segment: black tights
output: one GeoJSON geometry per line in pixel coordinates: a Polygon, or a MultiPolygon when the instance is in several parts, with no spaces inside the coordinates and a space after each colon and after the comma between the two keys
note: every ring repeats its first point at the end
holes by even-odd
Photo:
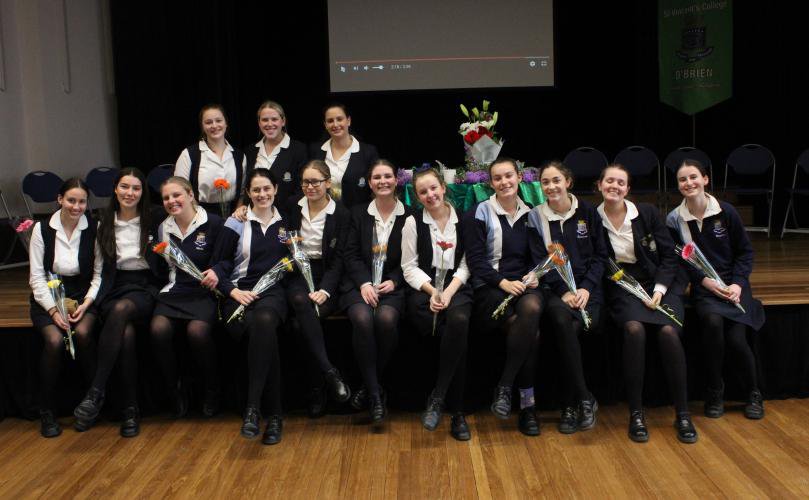
{"type": "MultiPolygon", "coordinates": [[[[278,314],[270,308],[262,308],[257,310],[248,310],[245,316],[245,328],[248,339],[247,349],[248,371],[248,387],[247,406],[259,408],[262,402],[262,395],[266,394],[265,404],[271,415],[281,415],[281,385],[280,358],[278,344],[277,331],[280,321],[278,314]]],[[[242,328],[230,328],[231,334],[239,340],[243,331],[242,328]]]]}
{"type": "Polygon", "coordinates": [[[561,365],[561,375],[562,401],[565,406],[572,406],[575,402],[590,398],[584,377],[580,343],[578,337],[583,328],[583,324],[578,316],[574,318],[567,307],[562,304],[552,307],[548,307],[545,313],[559,353],[559,361],[561,365]]]}
{"type": "Polygon", "coordinates": [[[152,317],[151,328],[151,341],[154,355],[165,379],[167,388],[171,391],[176,391],[178,386],[178,365],[175,357],[173,340],[175,331],[185,331],[192,354],[197,365],[202,371],[207,391],[218,388],[218,379],[216,359],[216,350],[211,331],[211,324],[198,320],[184,320],[172,319],[162,315],[152,317]]]}
{"type": "Polygon", "coordinates": [[[364,383],[370,395],[379,395],[380,389],[379,380],[392,356],[398,342],[398,328],[399,312],[391,306],[379,305],[375,310],[364,302],[351,305],[348,310],[348,316],[353,326],[352,342],[356,358],[358,362],[364,383]]]}
{"type": "Polygon", "coordinates": [[[532,293],[527,293],[518,298],[515,307],[515,313],[507,321],[506,352],[506,362],[499,382],[500,386],[511,387],[517,377],[518,387],[523,389],[533,387],[534,381],[535,362],[538,336],[539,320],[542,309],[542,302],[540,296],[532,293]]]}
{"type": "Polygon", "coordinates": [[[296,289],[287,294],[293,308],[298,325],[299,335],[295,337],[301,339],[309,355],[307,356],[311,374],[315,380],[310,381],[319,386],[318,381],[322,381],[322,374],[334,368],[328,357],[325,344],[322,325],[320,320],[327,317],[331,313],[328,301],[319,307],[320,317],[315,314],[314,304],[308,296],[308,291],[296,289]]]}
{"type": "Polygon", "coordinates": [[[92,386],[98,390],[104,392],[110,375],[118,360],[123,384],[123,400],[125,406],[135,405],[137,401],[136,395],[137,373],[136,342],[136,331],[132,324],[136,318],[137,308],[131,300],[125,298],[116,301],[106,318],[98,340],[98,364],[92,386]]]}
{"type": "Polygon", "coordinates": [[[462,410],[463,392],[465,387],[467,342],[469,323],[472,305],[468,304],[454,307],[446,311],[446,327],[440,345],[440,357],[438,375],[433,393],[434,397],[446,398],[450,409],[457,411],[462,410]]]}
{"type": "MultiPolygon", "coordinates": [[[[39,369],[40,373],[41,393],[40,407],[44,410],[50,410],[54,408],[54,389],[58,381],[62,362],[66,351],[65,346],[65,332],[61,329],[54,325],[48,325],[41,330],[44,346],[40,359],[39,369]]],[[[83,373],[88,382],[94,376],[96,368],[96,347],[92,337],[92,328],[95,318],[94,314],[85,314],[79,323],[74,326],[74,345],[77,359],[81,365],[83,373]]]]}
{"type": "MultiPolygon", "coordinates": [[[[642,410],[642,394],[644,379],[646,343],[646,329],[643,323],[636,321],[627,321],[623,327],[623,368],[628,402],[630,411],[642,410]]],[[[686,370],[686,364],[685,355],[678,331],[670,325],[661,326],[649,325],[653,328],[657,328],[657,336],[658,348],[665,373],[674,402],[675,410],[679,413],[688,411],[687,401],[686,370]]]]}
{"type": "Polygon", "coordinates": [[[725,346],[729,347],[739,365],[739,371],[747,388],[751,391],[758,388],[757,381],[755,357],[747,341],[746,334],[746,325],[731,320],[727,320],[718,314],[708,313],[699,317],[703,325],[702,332],[703,346],[706,357],[706,371],[708,387],[712,389],[718,389],[723,386],[722,377],[723,365],[725,353],[725,346]]]}

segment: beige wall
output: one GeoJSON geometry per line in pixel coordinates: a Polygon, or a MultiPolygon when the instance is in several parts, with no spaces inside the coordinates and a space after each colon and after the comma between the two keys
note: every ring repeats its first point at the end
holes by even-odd
{"type": "Polygon", "coordinates": [[[2,29],[2,48],[4,61],[5,91],[0,91],[0,186],[13,212],[21,214],[24,208],[19,192],[20,182],[26,173],[35,170],[50,170],[65,178],[75,175],[83,176],[93,166],[118,164],[113,85],[107,0],[0,0],[0,25],[2,29]]]}

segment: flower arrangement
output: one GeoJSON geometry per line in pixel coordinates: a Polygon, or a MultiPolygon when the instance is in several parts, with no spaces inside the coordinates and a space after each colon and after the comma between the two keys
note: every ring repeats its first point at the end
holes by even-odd
{"type": "MultiPolygon", "coordinates": [[[[205,277],[198,267],[194,263],[181,249],[172,239],[160,242],[153,246],[152,251],[157,254],[162,256],[169,262],[173,264],[179,269],[183,271],[190,276],[201,282],[205,277]]],[[[215,289],[210,290],[218,297],[223,297],[221,293],[215,289]]]]}
{"type": "Polygon", "coordinates": [[[484,169],[496,159],[502,147],[504,141],[498,136],[494,130],[498,120],[498,111],[491,113],[489,109],[490,101],[484,100],[480,111],[476,106],[470,112],[465,105],[461,104],[460,109],[468,121],[461,124],[459,132],[463,138],[466,155],[466,163],[467,169],[472,171],[484,169]]]}
{"type": "MultiPolygon", "coordinates": [[[[652,298],[639,282],[618,265],[616,261],[610,258],[608,262],[609,274],[608,276],[610,280],[635,297],[647,304],[652,303],[652,298]]],[[[683,323],[676,317],[671,307],[665,304],[660,305],[656,305],[655,309],[669,318],[678,325],[682,327],[683,323]]]]}
{"type": "MultiPolygon", "coordinates": [[[[259,279],[252,289],[253,292],[259,295],[276,284],[282,279],[284,274],[293,270],[293,262],[287,257],[283,257],[259,279]]],[[[235,319],[239,321],[243,320],[245,311],[245,305],[239,305],[227,321],[228,324],[235,319]]]]}
{"type": "Polygon", "coordinates": [[[74,332],[70,324],[69,314],[66,294],[64,286],[61,279],[57,274],[49,272],[47,284],[48,289],[59,313],[68,326],[64,340],[66,349],[69,353],[72,359],[76,360],[75,349],[73,338],[74,332]]]}
{"type": "MultiPolygon", "coordinates": [[[[707,277],[715,281],[721,289],[728,290],[728,285],[724,282],[715,269],[699,248],[694,242],[690,242],[680,248],[679,244],[675,246],[675,252],[684,260],[707,277]]],[[[745,308],[739,303],[728,300],[743,313],[746,313],[745,308]]]]}
{"type": "MultiPolygon", "coordinates": [[[[303,250],[300,245],[303,241],[303,237],[299,235],[298,231],[287,231],[285,239],[281,241],[288,245],[293,260],[299,269],[306,282],[310,293],[315,292],[311,263],[309,257],[303,250]]],[[[317,316],[319,317],[319,309],[317,304],[313,304],[317,316]]]]}

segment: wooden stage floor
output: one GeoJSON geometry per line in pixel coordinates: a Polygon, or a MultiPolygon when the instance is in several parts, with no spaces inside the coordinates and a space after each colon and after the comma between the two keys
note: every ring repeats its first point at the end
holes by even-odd
{"type": "MultiPolygon", "coordinates": [[[[516,430],[515,417],[503,423],[487,413],[469,417],[474,439],[463,444],[448,436],[448,420],[445,416],[438,431],[430,433],[421,428],[417,414],[394,413],[380,431],[372,431],[361,416],[329,416],[315,421],[296,415],[286,418],[283,441],[274,447],[239,437],[239,418],[227,415],[210,420],[172,421],[163,416],[146,418],[139,438],[119,438],[117,424],[106,422],[81,435],[68,427],[58,439],[42,439],[38,433],[38,422],[10,419],[0,422],[0,498],[144,497],[211,498],[621,498],[658,497],[809,498],[809,400],[767,401],[767,416],[762,421],[747,421],[739,411],[729,411],[722,419],[694,418],[700,436],[697,444],[684,445],[675,440],[671,407],[650,409],[648,415],[651,437],[647,444],[632,443],[626,436],[626,406],[615,405],[602,409],[596,429],[567,436],[556,432],[557,414],[542,414],[542,436],[528,439],[516,430]]],[[[61,419],[66,428],[71,419],[61,419]]],[[[698,416],[699,405],[691,409],[698,416]]]]}
{"type": "MultiPolygon", "coordinates": [[[[754,295],[767,305],[809,304],[809,238],[801,235],[788,235],[782,240],[774,238],[768,240],[761,234],[751,234],[756,254],[755,265],[751,278],[754,295]]],[[[0,271],[0,328],[10,328],[31,326],[28,309],[28,299],[30,292],[27,267],[0,271]]]]}

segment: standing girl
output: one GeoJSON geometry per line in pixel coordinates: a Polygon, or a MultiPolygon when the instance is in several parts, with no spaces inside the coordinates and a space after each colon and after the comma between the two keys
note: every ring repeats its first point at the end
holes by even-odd
{"type": "Polygon", "coordinates": [[[682,244],[693,242],[697,245],[728,287],[724,288],[692,267],[687,268],[691,282],[691,294],[702,328],[703,348],[705,352],[708,389],[704,406],[705,416],[719,419],[724,413],[724,384],[722,375],[725,347],[728,346],[738,362],[749,395],[743,412],[748,419],[761,419],[764,415],[763,399],[758,387],[755,357],[746,338],[747,327],[759,331],[765,319],[762,304],[752,296],[749,280],[753,265],[753,249],[737,211],[728,203],[718,200],[704,191],[710,180],[704,166],[696,160],[685,160],[677,172],[678,187],[684,198],[682,203],[668,214],[667,223],[675,240],[682,244]],[[735,305],[740,303],[745,313],[735,305]]]}
{"type": "Polygon", "coordinates": [[[182,151],[176,163],[174,175],[188,179],[192,186],[193,192],[198,203],[209,212],[225,217],[238,205],[243,183],[245,164],[244,154],[231,146],[225,138],[228,125],[223,106],[212,104],[202,108],[199,115],[202,136],[199,142],[191,145],[182,151]],[[219,187],[223,180],[228,185],[227,189],[219,187]]]}
{"type": "Polygon", "coordinates": [[[442,177],[435,169],[430,168],[414,173],[412,182],[419,202],[425,207],[406,218],[402,233],[402,268],[405,281],[411,286],[407,300],[407,316],[413,328],[422,335],[430,335],[434,322],[434,315],[439,314],[441,338],[439,370],[436,384],[427,401],[427,406],[421,418],[424,427],[432,432],[438,426],[446,398],[453,413],[450,427],[452,436],[458,440],[470,440],[471,435],[462,410],[466,370],[467,337],[472,304],[471,288],[465,285],[470,275],[464,255],[464,245],[459,217],[452,205],[445,201],[446,186],[442,177]],[[436,288],[436,275],[439,268],[446,269],[445,286],[440,294],[436,288]]]}
{"type": "Polygon", "coordinates": [[[95,345],[92,338],[92,329],[97,313],[94,304],[99,291],[103,261],[96,239],[96,224],[85,212],[87,207],[88,189],[79,178],[71,178],[64,182],[56,199],[61,209],[54,213],[47,222],[39,222],[34,226],[31,236],[29,258],[31,295],[30,312],[33,327],[41,332],[44,343],[39,365],[41,390],[40,412],[41,422],[41,433],[43,437],[55,437],[61,434],[61,429],[53,413],[54,401],[53,393],[57,382],[65,349],[65,334],[68,329],[73,328],[77,356],[87,380],[94,376],[96,364],[95,345]],[[57,308],[48,286],[51,272],[56,274],[64,286],[66,298],[76,300],[79,306],[67,317],[63,317],[57,308]]]}

